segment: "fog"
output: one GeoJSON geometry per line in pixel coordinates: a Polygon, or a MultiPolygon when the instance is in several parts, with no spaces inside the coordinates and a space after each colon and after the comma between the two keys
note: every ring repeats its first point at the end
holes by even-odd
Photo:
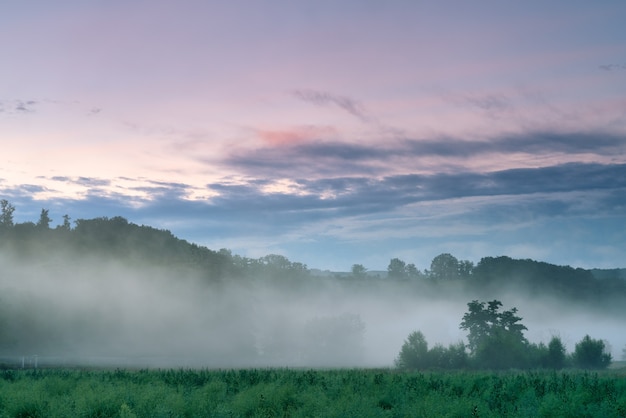
{"type": "MultiPolygon", "coordinates": [[[[96,259],[80,260],[58,257],[31,266],[5,257],[0,259],[0,357],[6,361],[37,356],[39,364],[128,366],[141,367],[390,367],[409,333],[416,330],[423,331],[431,347],[437,343],[447,345],[465,339],[465,332],[458,328],[469,301],[479,298],[456,289],[435,293],[413,286],[381,280],[354,281],[314,277],[295,282],[260,279],[234,280],[211,283],[185,269],[159,269],[143,265],[130,265],[96,259]]],[[[582,307],[549,299],[531,299],[515,293],[492,295],[502,301],[505,309],[517,307],[528,329],[526,336],[532,342],[548,342],[552,335],[559,335],[570,351],[585,334],[609,341],[615,361],[619,359],[626,342],[624,317],[618,318],[582,307]]]]}

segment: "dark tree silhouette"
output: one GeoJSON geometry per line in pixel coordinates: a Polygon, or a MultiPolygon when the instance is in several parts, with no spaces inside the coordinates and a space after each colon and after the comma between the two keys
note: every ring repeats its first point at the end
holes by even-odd
{"type": "Polygon", "coordinates": [[[391,259],[387,269],[388,273],[388,277],[392,279],[404,279],[407,277],[406,266],[405,262],[398,258],[391,259]]]}
{"type": "Polygon", "coordinates": [[[573,358],[574,362],[578,367],[590,369],[602,369],[607,367],[611,364],[612,357],[610,353],[606,352],[606,347],[604,341],[593,339],[588,335],[586,335],[581,341],[576,344],[574,353],[573,354],[573,358]]]}
{"type": "Polygon", "coordinates": [[[10,228],[14,226],[13,215],[15,208],[14,206],[10,204],[8,200],[2,199],[0,202],[0,209],[1,207],[0,216],[0,228],[10,228]]]}
{"type": "Polygon", "coordinates": [[[545,361],[545,367],[553,369],[561,369],[565,367],[566,361],[566,349],[560,338],[556,336],[553,336],[550,341],[548,345],[548,350],[547,355],[545,361]]]}
{"type": "Polygon", "coordinates": [[[351,272],[353,277],[358,279],[362,279],[366,277],[366,273],[367,269],[361,264],[354,264],[353,266],[352,264],[351,272]]]}
{"type": "Polygon", "coordinates": [[[431,277],[437,280],[450,279],[455,279],[459,278],[459,262],[457,258],[452,255],[448,253],[444,253],[437,256],[432,260],[430,268],[430,273],[431,277]]]}
{"type": "Polygon", "coordinates": [[[528,329],[520,322],[522,318],[516,315],[517,309],[499,312],[502,305],[501,301],[495,300],[486,303],[475,300],[468,304],[469,311],[463,317],[460,328],[469,332],[468,337],[470,351],[475,362],[481,367],[498,368],[520,367],[524,366],[528,343],[522,332],[528,329]]]}
{"type": "Polygon", "coordinates": [[[49,210],[45,209],[42,209],[41,212],[40,217],[37,223],[37,227],[41,229],[49,229],[50,223],[52,221],[50,217],[49,216],[49,210]]]}
{"type": "Polygon", "coordinates": [[[407,370],[413,370],[426,368],[428,365],[428,344],[424,335],[421,331],[413,331],[407,338],[402,346],[399,354],[395,361],[396,367],[407,370]]]}

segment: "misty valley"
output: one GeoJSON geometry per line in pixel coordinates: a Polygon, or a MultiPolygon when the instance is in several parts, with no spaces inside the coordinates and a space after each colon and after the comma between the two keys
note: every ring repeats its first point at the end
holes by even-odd
{"type": "Polygon", "coordinates": [[[626,413],[626,383],[620,349],[625,346],[623,305],[626,299],[625,270],[585,270],[505,257],[485,257],[475,264],[444,253],[434,258],[426,271],[395,257],[386,271],[372,272],[355,263],[350,272],[323,272],[274,254],[255,259],[235,255],[225,249],[214,251],[177,238],[168,231],[136,225],[121,217],[69,220],[52,229],[45,209],[38,222],[13,223],[11,205],[3,200],[0,224],[0,417],[211,417],[478,416],[592,416],[623,417],[626,413]]]}
{"type": "Polygon", "coordinates": [[[168,231],[134,224],[121,217],[76,220],[72,226],[67,215],[63,224],[51,229],[45,209],[38,222],[13,223],[13,207],[4,200],[0,234],[0,354],[5,364],[72,365],[83,364],[132,367],[392,367],[407,337],[418,330],[432,347],[467,344],[468,333],[459,326],[470,301],[499,300],[507,310],[513,306],[521,318],[526,342],[545,345],[556,335],[569,353],[587,335],[605,342],[605,351],[617,361],[626,345],[623,308],[626,297],[624,270],[585,270],[505,257],[485,257],[475,265],[445,253],[434,258],[429,270],[422,270],[397,258],[391,260],[387,272],[369,272],[362,264],[355,264],[349,273],[320,272],[276,254],[254,259],[238,256],[225,249],[214,251],[177,238],[168,231]]]}

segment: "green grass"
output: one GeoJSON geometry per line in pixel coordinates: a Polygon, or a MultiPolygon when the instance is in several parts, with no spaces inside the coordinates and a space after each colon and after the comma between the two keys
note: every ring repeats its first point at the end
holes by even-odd
{"type": "Polygon", "coordinates": [[[503,417],[626,417],[626,371],[619,369],[600,372],[567,371],[561,372],[453,372],[403,373],[392,370],[319,370],[264,369],[256,370],[143,370],[139,371],[47,370],[0,370],[0,417],[225,417],[503,417]]]}

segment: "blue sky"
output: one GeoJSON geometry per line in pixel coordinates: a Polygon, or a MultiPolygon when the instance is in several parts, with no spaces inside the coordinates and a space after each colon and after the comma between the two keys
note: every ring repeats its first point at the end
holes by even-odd
{"type": "Polygon", "coordinates": [[[314,268],[347,270],[357,262],[372,270],[384,270],[393,256],[427,269],[433,257],[445,251],[476,262],[483,256],[507,255],[581,267],[626,267],[626,10],[622,1],[530,1],[526,2],[474,1],[282,1],[47,1],[33,0],[0,4],[0,47],[4,57],[0,72],[0,196],[14,203],[16,221],[36,221],[42,208],[48,208],[55,224],[67,213],[74,219],[121,215],[133,222],[171,230],[177,236],[215,249],[226,248],[252,258],[276,252],[314,268]]]}

